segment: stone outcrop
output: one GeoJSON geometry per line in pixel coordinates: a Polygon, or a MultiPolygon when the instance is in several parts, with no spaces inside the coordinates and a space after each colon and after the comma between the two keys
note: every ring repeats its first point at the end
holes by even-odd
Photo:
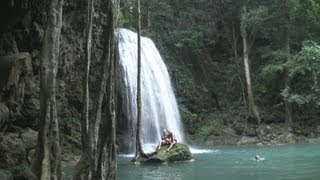
{"type": "Polygon", "coordinates": [[[1,89],[0,98],[0,112],[4,115],[0,115],[0,126],[3,132],[7,126],[14,123],[17,124],[23,124],[24,122],[23,118],[22,118],[24,110],[21,110],[25,100],[26,95],[30,98],[29,94],[34,92],[30,88],[31,83],[33,78],[31,76],[32,72],[32,68],[31,55],[26,52],[22,53],[16,53],[11,55],[5,56],[0,56],[0,91],[1,89]]]}
{"type": "Polygon", "coordinates": [[[192,156],[189,147],[186,145],[181,143],[177,143],[170,151],[167,151],[168,147],[168,145],[165,145],[161,147],[161,149],[149,155],[152,155],[148,158],[144,158],[138,159],[139,162],[144,163],[161,163],[172,162],[183,161],[187,161],[192,159],[192,156]]]}

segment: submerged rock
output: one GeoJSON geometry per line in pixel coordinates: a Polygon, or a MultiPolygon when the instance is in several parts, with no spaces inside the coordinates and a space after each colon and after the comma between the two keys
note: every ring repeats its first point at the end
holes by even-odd
{"type": "Polygon", "coordinates": [[[183,161],[187,161],[192,159],[191,153],[189,148],[187,145],[180,143],[178,143],[174,145],[174,147],[169,151],[167,151],[168,147],[168,145],[165,145],[161,147],[161,149],[155,152],[150,154],[149,158],[142,158],[137,161],[139,161],[143,163],[161,163],[170,162],[183,161]]]}

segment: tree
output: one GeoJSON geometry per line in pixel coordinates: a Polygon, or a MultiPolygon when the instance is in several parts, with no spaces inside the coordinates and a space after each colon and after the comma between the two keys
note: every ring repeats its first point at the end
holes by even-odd
{"type": "MultiPolygon", "coordinates": [[[[284,31],[285,35],[285,46],[286,62],[289,63],[291,58],[290,49],[290,20],[289,13],[288,4],[287,0],[284,0],[284,5],[285,19],[286,23],[284,31]]],[[[285,99],[285,119],[285,123],[288,128],[292,126],[292,103],[285,99]]],[[[285,88],[286,89],[290,92],[291,80],[289,75],[289,71],[286,67],[285,70],[285,76],[284,80],[285,88]]]]}
{"type": "MultiPolygon", "coordinates": [[[[298,104],[300,98],[291,98],[296,97],[297,93],[296,89],[299,89],[305,85],[308,81],[301,81],[297,82],[292,75],[292,68],[295,61],[296,55],[300,50],[301,43],[306,39],[314,39],[312,29],[319,21],[318,19],[319,7],[319,3],[317,3],[313,0],[302,1],[296,0],[287,0],[279,1],[273,0],[268,7],[273,17],[267,26],[273,26],[273,28],[269,29],[269,35],[268,39],[272,42],[267,47],[272,51],[265,51],[263,56],[267,57],[270,56],[270,62],[264,67],[263,72],[265,75],[273,78],[272,85],[277,81],[281,81],[282,84],[273,89],[268,90],[271,93],[278,92],[281,102],[277,102],[284,106],[285,123],[288,128],[291,129],[293,121],[293,110],[294,104],[298,104]],[[301,86],[297,86],[298,83],[301,86]]],[[[296,63],[297,65],[301,63],[296,63]]]]}
{"type": "Polygon", "coordinates": [[[294,88],[290,93],[284,91],[284,95],[288,101],[296,104],[300,107],[307,104],[312,104],[312,108],[319,110],[320,104],[320,94],[319,96],[320,89],[320,85],[319,81],[320,77],[320,65],[319,61],[320,57],[320,45],[313,41],[305,41],[302,43],[302,47],[300,51],[294,55],[289,63],[288,68],[290,73],[289,74],[291,78],[299,80],[292,84],[294,88]]]}
{"type": "MultiPolygon", "coordinates": [[[[292,89],[291,86],[290,67],[287,65],[292,65],[291,40],[290,35],[296,33],[304,33],[299,31],[301,24],[306,24],[302,26],[304,30],[303,30],[306,35],[310,35],[310,27],[315,24],[318,24],[319,20],[319,12],[320,8],[319,3],[313,0],[302,1],[292,0],[293,1],[283,0],[284,12],[284,21],[285,27],[284,25],[285,39],[285,47],[286,61],[284,71],[285,71],[284,88],[284,94],[291,94],[292,89]]],[[[285,114],[286,116],[285,123],[288,128],[291,128],[293,116],[292,115],[292,104],[289,98],[284,98],[285,104],[285,114]]]]}
{"type": "MultiPolygon", "coordinates": [[[[84,49],[85,55],[85,62],[86,60],[85,72],[83,80],[83,89],[84,93],[83,98],[83,110],[81,116],[81,138],[83,151],[89,147],[87,146],[89,146],[87,137],[88,137],[89,112],[89,103],[90,99],[89,92],[89,77],[90,71],[91,57],[91,53],[92,31],[93,18],[94,6],[94,0],[88,0],[87,2],[86,19],[86,36],[85,51],[84,49]]],[[[81,177],[81,170],[85,169],[85,163],[86,162],[80,161],[79,161],[77,165],[79,171],[74,171],[77,173],[72,177],[75,179],[80,179],[81,177]],[[82,166],[81,167],[83,168],[78,167],[80,166],[80,162],[81,162],[82,166]]],[[[89,165],[87,164],[86,164],[87,167],[89,165]]]]}
{"type": "MultiPolygon", "coordinates": [[[[101,174],[98,175],[97,173],[102,171],[98,171],[98,160],[99,156],[97,150],[98,152],[98,142],[102,142],[99,139],[99,129],[101,122],[101,112],[103,99],[105,96],[107,80],[109,67],[111,63],[109,63],[111,60],[111,54],[113,50],[112,45],[114,41],[114,37],[113,10],[112,1],[106,1],[106,7],[108,15],[104,24],[104,29],[103,38],[104,42],[103,49],[103,53],[101,59],[101,65],[100,74],[103,75],[99,77],[97,88],[92,99],[93,103],[89,116],[88,129],[85,139],[85,145],[80,159],[75,168],[73,179],[95,179],[102,178],[101,174]]],[[[104,158],[103,156],[101,161],[102,163],[104,158]]],[[[103,131],[107,131],[104,128],[103,131]]]]}
{"type": "Polygon", "coordinates": [[[49,179],[56,180],[61,179],[61,153],[59,141],[59,130],[56,105],[56,79],[58,64],[60,38],[62,23],[62,16],[63,0],[51,0],[50,3],[48,12],[47,23],[41,49],[41,71],[40,94],[40,120],[38,140],[35,157],[32,164],[31,170],[34,175],[39,179],[45,180],[49,179]]]}
{"type": "Polygon", "coordinates": [[[249,55],[251,43],[253,43],[254,37],[254,35],[253,34],[250,42],[248,35],[247,34],[248,23],[251,21],[248,21],[248,17],[250,17],[247,13],[246,4],[244,4],[243,7],[243,13],[241,19],[241,34],[243,42],[243,49],[244,63],[246,79],[247,89],[248,100],[249,108],[249,112],[254,115],[254,116],[257,120],[257,121],[260,126],[261,120],[260,115],[257,106],[255,105],[252,87],[251,77],[250,72],[249,55]]]}
{"type": "Polygon", "coordinates": [[[86,60],[85,72],[83,80],[83,93],[84,91],[83,98],[83,110],[81,116],[81,137],[83,149],[85,147],[86,139],[88,131],[89,111],[89,104],[90,100],[89,91],[89,77],[90,71],[91,57],[92,37],[92,28],[93,20],[94,4],[95,0],[89,0],[87,1],[86,20],[86,36],[85,51],[84,49],[85,55],[85,62],[86,60]]]}
{"type": "MultiPolygon", "coordinates": [[[[117,58],[115,53],[110,53],[110,63],[111,61],[109,75],[110,73],[109,82],[110,82],[109,87],[107,93],[109,97],[109,108],[108,108],[110,116],[110,126],[109,124],[110,130],[108,147],[108,169],[107,178],[108,180],[115,179],[117,166],[116,151],[116,104],[115,100],[116,94],[115,95],[116,89],[116,78],[115,80],[116,74],[116,62],[118,58],[117,58]]],[[[120,9],[120,1],[118,0],[114,0],[114,6],[112,15],[110,15],[110,17],[114,17],[112,25],[113,29],[114,30],[118,22],[118,20],[120,9]]],[[[112,36],[111,49],[115,51],[115,41],[114,36],[112,36]]]]}
{"type": "Polygon", "coordinates": [[[137,34],[137,44],[138,56],[138,60],[137,58],[138,63],[137,70],[138,68],[137,81],[137,116],[136,135],[136,146],[135,144],[136,149],[135,156],[132,160],[132,162],[134,162],[140,157],[145,156],[145,154],[143,151],[141,139],[141,126],[142,122],[141,113],[141,17],[140,4],[140,0],[137,0],[137,10],[138,16],[137,25],[137,29],[138,33],[137,34]]]}

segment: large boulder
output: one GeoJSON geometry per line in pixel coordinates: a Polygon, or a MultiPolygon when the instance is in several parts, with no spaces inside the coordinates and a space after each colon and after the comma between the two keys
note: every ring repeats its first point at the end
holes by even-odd
{"type": "Polygon", "coordinates": [[[187,161],[192,159],[191,153],[189,148],[187,145],[180,143],[178,143],[174,145],[174,147],[169,151],[167,151],[168,147],[168,145],[165,145],[161,147],[161,149],[151,154],[152,155],[148,158],[142,158],[138,159],[139,162],[144,163],[159,163],[172,162],[183,161],[187,161]]]}

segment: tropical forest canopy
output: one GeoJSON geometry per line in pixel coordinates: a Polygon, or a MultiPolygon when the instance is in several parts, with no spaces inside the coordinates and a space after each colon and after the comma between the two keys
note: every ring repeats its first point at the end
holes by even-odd
{"type": "MultiPolygon", "coordinates": [[[[250,72],[253,95],[253,99],[263,123],[285,122],[290,113],[292,117],[289,126],[296,122],[318,119],[320,101],[319,96],[319,72],[320,51],[319,47],[320,33],[320,0],[221,0],[196,0],[158,1],[152,0],[150,1],[142,1],[142,35],[152,37],[156,43],[169,67],[181,108],[188,131],[191,132],[198,128],[199,133],[206,133],[204,128],[198,127],[203,123],[208,125],[209,116],[214,119],[229,118],[237,119],[246,112],[246,105],[251,103],[244,100],[248,95],[243,57],[247,53],[249,60],[250,72]],[[244,52],[243,39],[244,31],[246,35],[247,47],[244,52]],[[286,113],[287,104],[291,106],[292,112],[286,113]],[[198,122],[189,129],[188,123],[198,122]],[[220,106],[223,112],[219,112],[220,106]],[[230,113],[236,115],[230,117],[230,113]],[[210,114],[214,111],[214,115],[210,114]]],[[[122,15],[120,19],[120,26],[134,29],[136,13],[134,1],[123,1],[121,7],[122,15]]],[[[249,116],[251,109],[247,109],[249,116]]]]}

